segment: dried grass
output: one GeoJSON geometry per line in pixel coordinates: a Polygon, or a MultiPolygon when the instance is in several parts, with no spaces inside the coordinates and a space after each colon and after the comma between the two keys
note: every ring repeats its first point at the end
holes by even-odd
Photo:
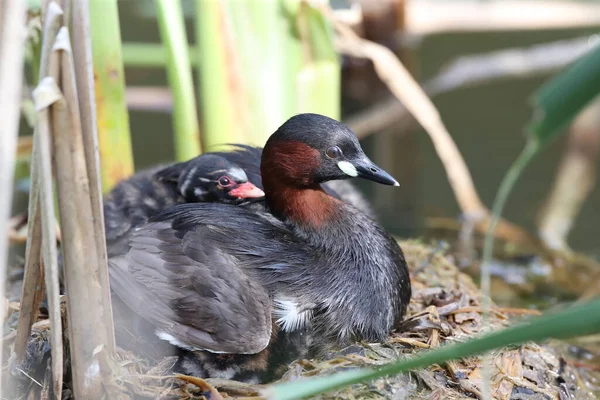
{"type": "MultiPolygon", "coordinates": [[[[397,332],[393,333],[385,343],[358,343],[343,350],[334,352],[320,360],[299,360],[291,364],[281,380],[288,381],[300,378],[332,373],[360,367],[374,367],[451,342],[462,342],[489,330],[501,328],[534,313],[529,310],[493,308],[489,326],[483,326],[480,307],[480,291],[471,278],[457,269],[440,251],[415,241],[401,242],[411,271],[413,294],[407,317],[397,332]]],[[[592,399],[596,398],[583,382],[590,379],[588,369],[583,377],[574,364],[563,359],[566,345],[552,342],[542,345],[530,343],[517,347],[501,349],[493,353],[492,394],[498,399],[592,399]]],[[[154,365],[120,349],[113,370],[118,371],[110,385],[111,398],[162,399],[194,399],[228,397],[242,399],[259,398],[259,391],[263,386],[218,379],[203,380],[173,375],[172,370],[176,357],[167,357],[154,365]]],[[[452,399],[479,398],[481,388],[481,363],[479,357],[470,357],[406,374],[384,378],[365,384],[358,384],[329,394],[322,398],[361,399],[365,398],[426,399],[452,399]]],[[[46,381],[49,377],[44,368],[47,359],[42,356],[48,349],[47,324],[40,327],[34,326],[34,333],[28,346],[28,355],[38,362],[20,366],[31,378],[21,374],[20,381],[28,381],[27,391],[41,394],[48,385],[46,381]],[[42,386],[34,383],[35,378],[42,386]]],[[[71,391],[65,391],[62,398],[69,398],[71,391]]]]}

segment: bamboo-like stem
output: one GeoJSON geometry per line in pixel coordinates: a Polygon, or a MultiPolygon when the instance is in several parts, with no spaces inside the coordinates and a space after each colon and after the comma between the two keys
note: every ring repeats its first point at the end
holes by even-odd
{"type": "Polygon", "coordinates": [[[51,110],[53,129],[54,165],[56,173],[61,227],[63,243],[65,286],[67,291],[69,324],[74,393],[76,398],[101,398],[104,392],[103,379],[110,371],[105,371],[107,351],[107,345],[112,334],[112,327],[105,324],[106,316],[110,309],[103,295],[99,273],[98,254],[94,232],[93,211],[82,135],[82,131],[72,54],[67,28],[62,28],[56,44],[61,56],[61,84],[64,98],[53,104],[51,110]]]}
{"type": "MultiPolygon", "coordinates": [[[[39,307],[43,299],[44,285],[43,269],[40,262],[41,258],[41,234],[40,211],[37,205],[39,182],[36,177],[38,173],[36,167],[31,170],[32,191],[30,191],[29,210],[34,212],[33,214],[29,213],[28,230],[26,245],[24,273],[20,299],[21,306],[18,318],[17,327],[17,333],[14,345],[15,363],[19,364],[23,361],[27,342],[31,332],[31,327],[38,316],[39,311],[39,307]],[[35,188],[35,196],[32,195],[35,188]],[[36,219],[37,223],[33,224],[36,219]]],[[[34,150],[33,155],[36,156],[37,151],[34,145],[34,150]]]]}
{"type": "MultiPolygon", "coordinates": [[[[18,132],[19,128],[19,108],[21,96],[24,52],[24,32],[26,8],[24,2],[2,1],[0,5],[0,64],[0,169],[0,194],[0,231],[2,235],[0,239],[0,301],[4,301],[8,251],[8,239],[6,235],[12,205],[13,181],[18,132]]],[[[0,321],[4,321],[5,309],[3,305],[0,309],[0,321]]],[[[0,395],[4,395],[2,386],[0,381],[0,395]]],[[[0,347],[0,360],[2,360],[2,351],[0,347]]],[[[0,333],[4,337],[1,327],[0,333]]]]}
{"type": "Polygon", "coordinates": [[[63,366],[63,354],[62,325],[60,305],[59,271],[58,266],[56,242],[56,230],[54,208],[54,194],[53,189],[49,124],[48,99],[60,98],[60,91],[56,85],[55,78],[58,74],[59,62],[57,53],[53,53],[50,59],[50,78],[43,78],[34,92],[38,114],[36,124],[35,140],[39,150],[37,162],[40,168],[40,198],[42,237],[42,251],[45,281],[47,290],[48,306],[51,328],[51,344],[53,387],[55,399],[60,399],[62,394],[63,366]]]}
{"type": "MultiPolygon", "coordinates": [[[[42,299],[43,285],[44,281],[40,263],[42,237],[40,199],[40,183],[41,167],[39,163],[39,151],[37,140],[34,140],[32,155],[31,180],[31,188],[29,196],[28,213],[29,217],[28,224],[28,232],[25,261],[25,270],[21,298],[21,311],[19,315],[15,347],[16,361],[19,362],[23,360],[26,345],[31,331],[31,327],[37,316],[39,305],[42,299]]],[[[49,74],[50,56],[56,35],[59,29],[63,12],[53,1],[47,9],[43,9],[43,14],[46,18],[43,23],[42,48],[39,75],[40,80],[49,74]]]]}
{"type": "Polygon", "coordinates": [[[200,91],[199,98],[202,112],[204,145],[208,147],[224,143],[241,142],[263,145],[270,134],[288,118],[300,112],[314,112],[340,119],[340,63],[333,45],[333,33],[328,20],[324,18],[322,11],[307,2],[298,0],[276,1],[250,0],[243,2],[231,0],[197,0],[197,43],[200,91]]]}
{"type": "Polygon", "coordinates": [[[109,335],[106,349],[112,354],[115,350],[114,327],[110,297],[110,284],[108,274],[104,219],[102,201],[102,190],[100,172],[100,166],[98,150],[98,135],[96,113],[96,105],[94,91],[94,84],[89,17],[89,0],[78,0],[73,2],[71,23],[73,32],[72,44],[73,58],[81,119],[81,124],[91,198],[94,227],[94,234],[98,256],[97,262],[100,284],[103,291],[103,303],[107,309],[104,316],[109,335]]]}
{"type": "Polygon", "coordinates": [[[229,77],[235,77],[236,86],[223,88],[230,91],[240,120],[240,125],[237,129],[242,130],[246,142],[259,145],[263,145],[270,134],[288,117],[293,114],[296,108],[296,74],[300,67],[301,58],[299,53],[300,47],[295,36],[289,41],[294,24],[290,25],[287,33],[285,24],[294,19],[294,13],[288,19],[283,16],[281,2],[273,1],[250,0],[242,3],[228,0],[221,3],[222,21],[221,34],[229,51],[227,67],[229,77]]]}
{"type": "Polygon", "coordinates": [[[32,150],[32,162],[30,179],[31,183],[28,206],[28,230],[26,244],[24,274],[20,299],[21,307],[17,324],[17,334],[14,346],[15,361],[18,365],[23,361],[28,338],[29,338],[32,325],[37,318],[40,305],[43,297],[44,287],[43,270],[40,262],[41,258],[41,235],[40,210],[38,206],[39,190],[39,165],[37,160],[39,159],[37,146],[34,142],[32,150]]]}
{"type": "MultiPolygon", "coordinates": [[[[151,43],[126,42],[122,44],[123,56],[123,62],[126,67],[143,67],[150,68],[154,67],[159,68],[163,68],[166,66],[167,50],[163,44],[151,43]]],[[[201,61],[194,57],[190,57],[190,65],[193,67],[197,67],[201,61]]],[[[187,53],[193,55],[197,54],[198,49],[194,46],[188,46],[187,53]]]]}
{"type": "Polygon", "coordinates": [[[203,147],[208,150],[214,146],[226,143],[244,143],[244,122],[241,116],[243,109],[236,106],[236,98],[243,100],[239,87],[241,78],[239,72],[235,67],[239,64],[233,59],[235,55],[231,45],[231,33],[226,30],[223,3],[216,0],[196,0],[196,42],[198,47],[197,62],[203,65],[198,71],[199,83],[199,94],[198,98],[201,106],[203,141],[203,147]]]}
{"type": "Polygon", "coordinates": [[[122,43],[123,61],[125,67],[164,68],[166,65],[167,50],[165,49],[164,45],[155,43],[139,43],[126,42],[122,43]]]}
{"type": "Polygon", "coordinates": [[[323,15],[321,11],[302,1],[299,5],[296,19],[299,33],[302,44],[302,66],[297,76],[298,106],[297,112],[316,112],[337,119],[341,119],[341,68],[338,56],[334,47],[334,32],[329,22],[323,15]]]}
{"type": "Polygon", "coordinates": [[[102,181],[102,189],[104,193],[108,192],[118,181],[132,174],[134,169],[128,115],[125,99],[125,91],[124,70],[122,61],[121,38],[118,15],[117,0],[90,0],[89,4],[90,14],[90,22],[95,83],[95,94],[102,181]]]}
{"type": "MultiPolygon", "coordinates": [[[[65,26],[69,27],[71,19],[72,13],[72,4],[71,4],[73,0],[50,0],[53,1],[58,1],[59,6],[60,6],[63,11],[63,21],[65,26]]],[[[80,0],[78,0],[73,1],[76,2],[80,0]]]]}
{"type": "Polygon", "coordinates": [[[175,148],[176,160],[183,161],[197,156],[201,151],[198,120],[196,113],[196,105],[193,82],[188,51],[188,43],[185,31],[183,14],[181,8],[180,0],[156,0],[158,22],[162,39],[167,51],[167,74],[174,100],[173,117],[175,148]]]}

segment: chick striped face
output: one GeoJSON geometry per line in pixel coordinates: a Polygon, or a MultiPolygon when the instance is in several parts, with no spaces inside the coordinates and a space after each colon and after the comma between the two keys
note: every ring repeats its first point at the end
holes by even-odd
{"type": "Polygon", "coordinates": [[[234,167],[227,169],[222,168],[206,170],[196,167],[192,167],[187,174],[180,186],[180,190],[183,194],[193,187],[193,193],[199,200],[207,196],[220,194],[218,192],[226,192],[236,186],[247,182],[248,178],[244,170],[238,167],[234,167]]]}
{"type": "Polygon", "coordinates": [[[183,195],[190,201],[196,201],[200,202],[209,201],[213,201],[236,204],[251,198],[260,198],[264,196],[264,192],[248,181],[247,175],[243,169],[236,166],[229,168],[220,168],[204,169],[197,167],[191,167],[180,186],[183,195]],[[188,199],[193,192],[192,198],[188,199]]]}

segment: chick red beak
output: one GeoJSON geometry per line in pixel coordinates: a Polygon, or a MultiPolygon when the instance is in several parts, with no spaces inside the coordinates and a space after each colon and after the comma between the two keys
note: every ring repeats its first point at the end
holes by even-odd
{"type": "Polygon", "coordinates": [[[260,189],[251,183],[247,182],[242,184],[241,184],[232,189],[228,192],[231,196],[239,198],[257,198],[264,197],[265,193],[260,189]]]}

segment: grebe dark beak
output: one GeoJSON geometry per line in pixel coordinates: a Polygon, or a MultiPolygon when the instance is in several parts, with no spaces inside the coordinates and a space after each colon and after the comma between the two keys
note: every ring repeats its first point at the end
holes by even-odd
{"type": "Polygon", "coordinates": [[[379,167],[365,156],[357,160],[347,161],[341,161],[338,163],[338,167],[349,176],[358,177],[386,185],[399,186],[399,183],[388,173],[379,167]]]}
{"type": "Polygon", "coordinates": [[[260,198],[265,196],[265,193],[260,189],[254,185],[250,182],[246,182],[235,187],[228,192],[231,196],[244,199],[251,198],[260,198]]]}

